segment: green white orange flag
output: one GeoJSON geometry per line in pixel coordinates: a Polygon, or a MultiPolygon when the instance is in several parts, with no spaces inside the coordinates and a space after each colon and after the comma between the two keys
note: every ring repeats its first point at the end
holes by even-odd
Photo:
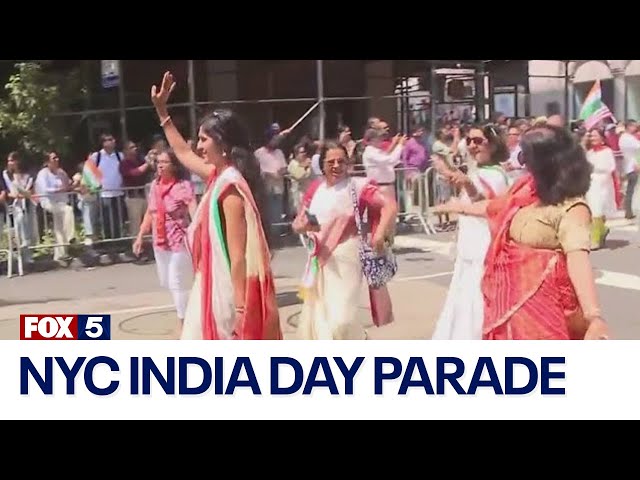
{"type": "Polygon", "coordinates": [[[607,106],[602,100],[602,93],[600,80],[596,80],[585,100],[582,108],[580,112],[579,118],[585,122],[585,128],[590,129],[597,125],[600,122],[610,117],[615,122],[615,118],[613,114],[607,106]]]}
{"type": "Polygon", "coordinates": [[[101,172],[93,160],[90,157],[85,161],[82,173],[82,183],[92,192],[98,191],[102,186],[102,174],[101,172]]]}

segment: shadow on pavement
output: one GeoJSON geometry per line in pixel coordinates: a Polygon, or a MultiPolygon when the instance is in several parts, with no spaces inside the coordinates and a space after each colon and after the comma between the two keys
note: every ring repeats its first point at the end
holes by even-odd
{"type": "Polygon", "coordinates": [[[626,247],[631,244],[628,240],[612,239],[607,241],[605,245],[604,250],[615,250],[626,247]]]}
{"type": "Polygon", "coordinates": [[[434,258],[429,257],[425,258],[410,258],[403,260],[410,263],[412,262],[416,263],[417,262],[433,262],[434,260],[434,258]]]}
{"type": "Polygon", "coordinates": [[[393,251],[396,256],[402,255],[413,254],[424,254],[424,251],[421,249],[408,247],[406,248],[400,248],[396,247],[392,249],[394,250],[393,251]]]}
{"type": "Polygon", "coordinates": [[[281,308],[297,305],[301,305],[303,303],[298,296],[298,291],[290,291],[288,292],[283,292],[276,295],[277,299],[278,307],[281,308]]]}
{"type": "Polygon", "coordinates": [[[38,298],[36,299],[17,299],[13,301],[0,300],[0,307],[24,304],[41,304],[50,302],[61,301],[71,301],[71,298],[38,298]]]}

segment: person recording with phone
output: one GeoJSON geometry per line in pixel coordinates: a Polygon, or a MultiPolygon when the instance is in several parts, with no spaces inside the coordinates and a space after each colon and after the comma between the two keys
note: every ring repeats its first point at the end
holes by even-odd
{"type": "MultiPolygon", "coordinates": [[[[294,231],[302,236],[309,254],[301,291],[304,302],[297,334],[302,339],[333,340],[366,339],[366,333],[358,318],[358,308],[363,277],[363,270],[359,255],[360,246],[366,241],[379,256],[389,249],[388,239],[396,220],[397,208],[395,200],[389,198],[374,181],[361,177],[350,177],[348,173],[349,160],[345,148],[337,142],[325,142],[320,153],[320,164],[325,176],[311,183],[304,195],[301,208],[292,226],[294,231]],[[356,221],[356,213],[360,219],[366,210],[370,233],[359,231],[356,221]]],[[[376,289],[370,288],[369,293],[373,322],[377,327],[393,322],[391,300],[386,285],[376,289]]]]}
{"type": "Polygon", "coordinates": [[[394,136],[389,145],[385,143],[387,134],[386,130],[378,128],[368,130],[365,136],[367,144],[363,154],[363,163],[366,173],[367,178],[376,182],[381,192],[392,202],[396,203],[396,173],[395,169],[401,162],[401,157],[407,137],[399,135],[394,136]]]}

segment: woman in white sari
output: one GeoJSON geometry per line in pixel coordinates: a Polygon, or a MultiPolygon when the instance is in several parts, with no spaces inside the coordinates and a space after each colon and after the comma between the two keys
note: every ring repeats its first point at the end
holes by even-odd
{"type": "Polygon", "coordinates": [[[587,152],[587,159],[592,166],[591,185],[586,195],[586,199],[592,214],[592,251],[602,248],[605,244],[609,231],[606,225],[607,217],[611,217],[615,213],[616,209],[614,176],[616,168],[616,162],[614,153],[605,143],[603,133],[597,129],[593,129],[588,133],[587,152]]]}
{"type": "MultiPolygon", "coordinates": [[[[481,340],[484,315],[484,303],[481,287],[481,283],[484,271],[484,260],[491,241],[491,236],[487,220],[479,217],[460,215],[458,222],[458,233],[454,271],[445,304],[432,337],[433,340],[481,340]]],[[[462,188],[460,198],[438,207],[438,211],[449,213],[457,210],[451,206],[469,205],[475,202],[501,195],[508,190],[510,181],[505,171],[500,165],[508,159],[509,154],[508,149],[496,128],[490,125],[483,128],[472,128],[467,139],[469,150],[477,162],[477,169],[467,176],[459,171],[449,171],[448,179],[462,188]]]]}
{"type": "MultiPolygon", "coordinates": [[[[325,176],[309,186],[303,199],[303,204],[293,224],[294,231],[304,236],[309,248],[309,258],[303,284],[304,303],[298,327],[298,338],[310,340],[360,340],[366,338],[365,330],[358,319],[358,313],[363,277],[359,254],[360,239],[355,219],[356,209],[360,216],[366,211],[371,230],[370,242],[374,250],[380,254],[388,246],[387,239],[395,223],[397,208],[395,201],[383,194],[374,182],[366,178],[348,176],[348,156],[344,147],[336,142],[326,142],[321,150],[319,163],[325,176]]],[[[394,321],[388,289],[384,286],[376,289],[368,289],[373,321],[377,327],[394,321]]]]}

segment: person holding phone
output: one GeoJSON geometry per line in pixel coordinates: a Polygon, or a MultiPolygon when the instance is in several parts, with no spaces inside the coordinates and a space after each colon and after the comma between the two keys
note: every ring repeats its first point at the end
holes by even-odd
{"type": "MultiPolygon", "coordinates": [[[[371,229],[367,240],[376,252],[381,253],[388,245],[387,240],[396,220],[397,208],[396,202],[385,195],[376,183],[366,178],[348,176],[349,160],[345,148],[337,142],[329,141],[324,144],[320,153],[320,164],[325,176],[310,185],[303,198],[303,204],[293,224],[294,231],[303,236],[309,251],[309,257],[303,280],[302,296],[304,300],[297,335],[302,339],[333,340],[366,339],[365,329],[358,319],[358,312],[363,275],[359,255],[360,238],[355,221],[356,207],[360,216],[366,210],[371,229]]],[[[379,327],[393,321],[391,300],[386,286],[376,289],[370,289],[369,294],[374,324],[379,327]]]]}

